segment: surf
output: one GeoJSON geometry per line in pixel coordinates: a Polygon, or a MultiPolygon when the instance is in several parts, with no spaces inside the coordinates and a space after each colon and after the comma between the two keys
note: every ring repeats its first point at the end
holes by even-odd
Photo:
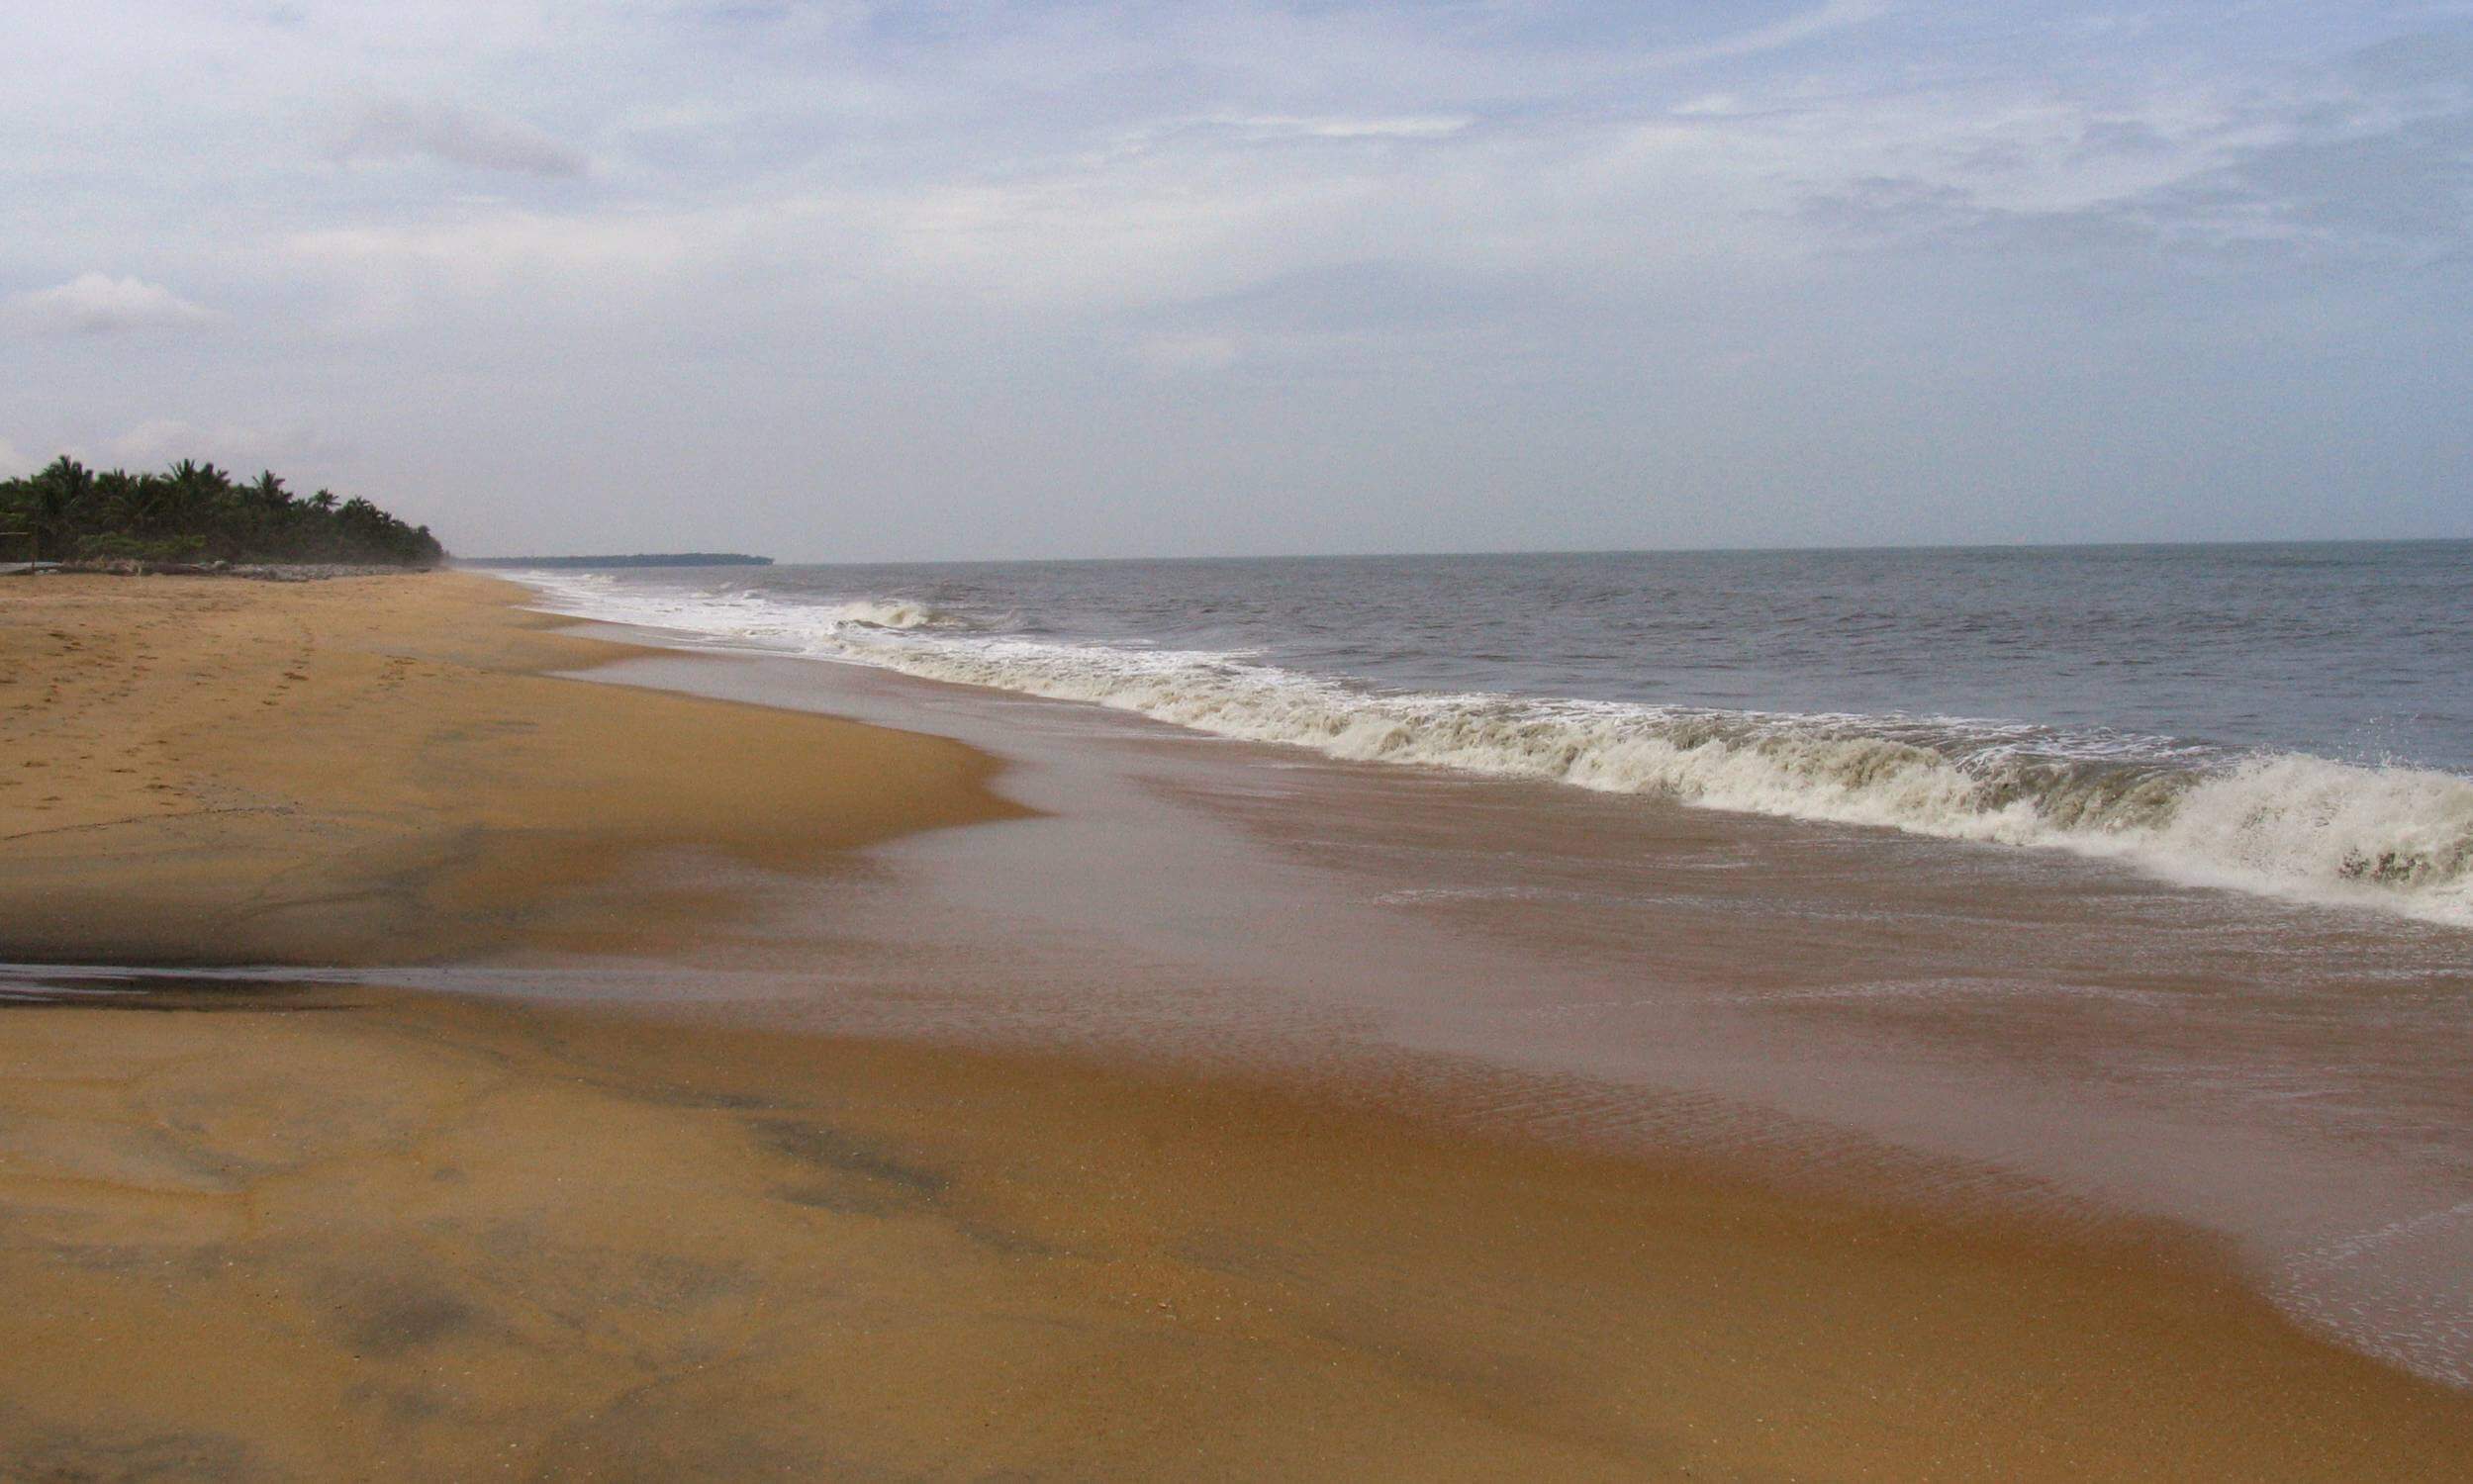
{"type": "Polygon", "coordinates": [[[805,604],[752,591],[708,596],[623,586],[590,574],[522,573],[556,608],[580,616],[679,629],[713,642],[875,666],[920,678],[1104,706],[1220,737],[1308,748],[1334,759],[1526,779],[1708,807],[1994,845],[2062,850],[2126,863],[2170,880],[2473,927],[2473,778],[2400,763],[2366,765],[2290,752],[2225,750],[2155,737],[1956,717],[1799,713],[1389,689],[1279,667],[1238,652],[1036,640],[989,631],[967,615],[908,599],[865,596],[805,604]]]}

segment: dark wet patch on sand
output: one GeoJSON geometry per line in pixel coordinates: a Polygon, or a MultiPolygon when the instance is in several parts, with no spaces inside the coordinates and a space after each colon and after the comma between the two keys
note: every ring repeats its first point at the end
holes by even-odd
{"type": "Polygon", "coordinates": [[[117,974],[67,970],[49,971],[40,967],[22,971],[0,971],[0,1010],[38,1007],[153,1012],[206,1013],[232,1012],[288,1013],[354,1008],[368,1002],[368,994],[349,984],[294,978],[268,978],[143,971],[117,974]]]}
{"type": "Polygon", "coordinates": [[[393,1358],[414,1352],[475,1328],[482,1321],[479,1312],[454,1293],[420,1278],[365,1274],[347,1282],[332,1313],[347,1346],[358,1356],[393,1358]]]}
{"type": "Polygon", "coordinates": [[[792,1118],[765,1118],[750,1124],[764,1148],[801,1163],[899,1190],[913,1199],[941,1199],[951,1186],[950,1176],[904,1159],[881,1145],[818,1122],[792,1118]]]}
{"type": "Polygon", "coordinates": [[[699,1111],[751,1112],[776,1109],[781,1106],[777,1101],[757,1094],[681,1086],[622,1088],[625,1093],[641,1101],[660,1106],[699,1111]]]}
{"type": "Polygon", "coordinates": [[[954,1209],[954,1178],[887,1146],[820,1122],[789,1117],[773,1117],[750,1121],[760,1146],[771,1154],[822,1171],[823,1177],[787,1181],[771,1186],[769,1194],[780,1202],[832,1215],[882,1218],[932,1212],[955,1234],[992,1253],[1016,1257],[1061,1255],[1059,1249],[1033,1236],[954,1209]]]}
{"type": "Polygon", "coordinates": [[[220,1484],[224,1481],[271,1479],[283,1476],[260,1461],[240,1439],[227,1435],[179,1430],[149,1431],[140,1426],[76,1429],[61,1427],[22,1428],[16,1411],[0,1400],[0,1479],[35,1484],[100,1484],[104,1481],[144,1481],[148,1484],[220,1484]]]}

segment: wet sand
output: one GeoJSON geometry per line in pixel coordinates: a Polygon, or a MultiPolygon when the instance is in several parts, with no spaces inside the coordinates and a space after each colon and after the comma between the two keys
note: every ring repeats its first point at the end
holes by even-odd
{"type": "Polygon", "coordinates": [[[2473,964],[2461,931],[2175,884],[2067,856],[1749,816],[1552,786],[1304,758],[1288,749],[1203,738],[1138,716],[795,658],[701,655],[628,660],[597,677],[841,715],[964,740],[1004,760],[1004,789],[1041,812],[995,829],[932,833],[870,851],[877,873],[775,892],[772,937],[727,954],[765,981],[704,974],[643,984],[648,999],[712,996],[725,1012],[831,1032],[1177,1053],[1246,1069],[1411,1058],[1441,1084],[1469,1065],[1527,1076],[1455,1090],[1448,1101],[1525,1137],[1705,1155],[1776,1179],[2099,1223],[2126,1213],[2207,1232],[2231,1249],[2244,1281],[2319,1333],[2438,1381],[2473,1390],[2473,964]],[[825,945],[801,925],[829,919],[855,928],[825,945]]]}
{"type": "Polygon", "coordinates": [[[2463,1402],[2301,1336],[2155,1230],[2058,1242],[2024,1228],[1768,1193],[1676,1170],[1493,1142],[1355,1099],[1085,1066],[397,995],[232,988],[227,1012],[26,1006],[0,1014],[8,1067],[0,1278],[13,1300],[0,1359],[0,1477],[711,1477],[2437,1478],[2463,1459],[2463,1402]]]}
{"type": "MultiPolygon", "coordinates": [[[[1412,1078],[1317,1084],[1129,1062],[748,1029],[665,1015],[350,987],[200,982],[170,992],[0,1004],[0,1283],[12,1299],[0,1363],[0,1478],[957,1477],[2446,1478],[2473,1456],[2473,1403],[2302,1332],[2240,1286],[2215,1246],[2165,1225],[2038,1222],[1775,1187],[1711,1166],[1553,1148],[1472,1129],[1412,1078]]],[[[0,766],[75,760],[92,786],[0,791],[0,949],[9,957],[403,961],[576,946],[685,961],[729,919],[731,872],[683,868],[707,858],[769,872],[857,870],[836,849],[1007,812],[967,748],[824,719],[558,680],[538,673],[625,652],[545,634],[492,584],[448,578],[295,590],[129,583],[34,620],[0,592],[0,675],[68,703],[0,701],[0,766]],[[149,781],[174,783],[191,807],[126,816],[149,781]],[[259,812],[199,816],[221,788],[253,791],[259,812]],[[378,690],[400,660],[434,672],[378,690]],[[56,656],[114,653],[98,674],[56,656]]]]}

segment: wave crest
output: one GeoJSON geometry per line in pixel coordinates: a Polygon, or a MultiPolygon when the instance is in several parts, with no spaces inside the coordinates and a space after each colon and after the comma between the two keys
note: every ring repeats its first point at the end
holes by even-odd
{"type": "Polygon", "coordinates": [[[908,630],[934,626],[960,626],[955,619],[926,604],[901,601],[856,600],[836,605],[829,611],[839,622],[892,630],[908,630]]]}

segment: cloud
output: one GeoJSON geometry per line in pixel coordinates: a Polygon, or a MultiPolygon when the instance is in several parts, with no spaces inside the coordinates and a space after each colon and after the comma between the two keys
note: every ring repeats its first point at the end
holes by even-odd
{"type": "MultiPolygon", "coordinates": [[[[2115,387],[2194,386],[2263,408],[2305,385],[2336,389],[2281,425],[2400,488],[2440,489],[2468,466],[2443,415],[2402,431],[2387,407],[2437,408],[2466,328],[2473,35],[2432,0],[2126,10],[2092,0],[2030,12],[1937,0],[370,0],[173,6],[143,47],[71,0],[26,0],[0,26],[44,65],[0,97],[0,412],[25,447],[94,439],[172,411],[195,423],[144,423],[113,441],[132,457],[262,458],[289,468],[297,449],[245,450],[291,416],[348,429],[371,450],[365,477],[438,489],[490,540],[551,539],[563,511],[664,509],[682,466],[717,447],[791,464],[823,447],[855,486],[927,492],[849,537],[885,552],[970,554],[978,531],[1039,528],[1058,550],[1255,539],[1224,523],[1105,524],[1176,500],[1163,492],[1288,477],[1284,488],[1425,491],[1503,508],[1468,541],[1532,538],[1471,445],[1532,461],[1537,481],[1608,487],[1648,472],[1748,509],[1846,474],[1870,491],[1956,476],[1903,455],[2000,426],[2004,443],[2077,449],[2066,434],[2115,387]],[[1014,448],[1068,427],[1136,426],[1142,436],[1060,442],[1048,463],[1077,527],[981,518],[1040,497],[942,452],[923,474],[916,449],[1014,448]],[[179,356],[74,339],[76,329],[197,321],[197,307],[152,284],[96,277],[17,300],[85,266],[136,269],[231,312],[229,331],[179,341],[179,356]],[[518,509],[485,494],[520,470],[545,494],[518,509]]],[[[1983,443],[1987,468],[2131,488],[2138,472],[2116,443],[2036,464],[1983,443]]],[[[716,518],[772,519],[755,494],[715,506],[716,518]]],[[[2226,488],[2243,486],[2238,445],[2211,459],[2226,488]]],[[[1348,537],[1386,540],[1374,504],[1348,537]]]]}
{"type": "Polygon", "coordinates": [[[237,470],[295,466],[302,456],[333,453],[333,444],[306,427],[268,428],[230,422],[203,424],[177,418],[153,418],[141,423],[89,450],[81,450],[81,457],[94,464],[135,469],[156,468],[184,458],[213,463],[237,470]]]}
{"type": "Polygon", "coordinates": [[[15,446],[5,439],[0,439],[0,479],[13,478],[30,472],[36,467],[33,461],[18,451],[15,446]]]}
{"type": "Polygon", "coordinates": [[[302,264],[387,301],[429,287],[463,295],[482,295],[520,286],[535,295],[591,298],[611,286],[668,274],[726,234],[726,223],[691,214],[554,216],[486,207],[462,220],[416,228],[345,228],[299,233],[285,244],[302,264]]]}
{"type": "Polygon", "coordinates": [[[1300,138],[1332,139],[1421,139],[1446,138],[1468,129],[1475,121],[1467,115],[1337,116],[1265,116],[1214,118],[1209,123],[1255,139],[1300,138]]]}
{"type": "Polygon", "coordinates": [[[337,143],[334,153],[339,160],[400,160],[424,155],[465,167],[550,177],[570,177],[584,174],[588,163],[582,154],[525,121],[499,114],[444,104],[394,100],[371,103],[362,109],[337,143]]]}
{"type": "Polygon", "coordinates": [[[2439,97],[2421,110],[2399,110],[2362,95],[2304,97],[2252,106],[2181,138],[2142,119],[2091,119],[2077,129],[2078,146],[2056,151],[2057,130],[2016,140],[1998,157],[1981,148],[1954,166],[1910,153],[1891,157],[1900,167],[1842,179],[1806,197],[1800,219],[1850,242],[1904,250],[1937,245],[2011,253],[2026,250],[2074,258],[2136,256],[2168,274],[2239,263],[2411,265],[2473,245],[2473,110],[2459,98],[2439,97]]]}
{"type": "Polygon", "coordinates": [[[1765,25],[1727,36],[1706,44],[1665,48],[1642,58],[1647,64],[1669,66],[1747,56],[1790,46],[1879,18],[1888,9],[1885,0],[1828,0],[1811,10],[1765,25]]]}
{"type": "Polygon", "coordinates": [[[2473,238],[2473,111],[2442,118],[2414,121],[2397,129],[2364,137],[2297,140],[2250,150],[2219,174],[2194,183],[2184,203],[2191,213],[2215,218],[2229,232],[2368,237],[2453,245],[2473,238]]]}
{"type": "Polygon", "coordinates": [[[2473,81],[2473,36],[2459,33],[2421,31],[2360,48],[2344,59],[2341,70],[2373,91],[2410,91],[2429,88],[2454,90],[2458,95],[2473,81]]]}
{"type": "Polygon", "coordinates": [[[59,285],[20,295],[7,303],[7,320],[25,329],[42,333],[104,333],[200,325],[218,319],[214,313],[183,298],[162,285],[91,271],[59,285]]]}

